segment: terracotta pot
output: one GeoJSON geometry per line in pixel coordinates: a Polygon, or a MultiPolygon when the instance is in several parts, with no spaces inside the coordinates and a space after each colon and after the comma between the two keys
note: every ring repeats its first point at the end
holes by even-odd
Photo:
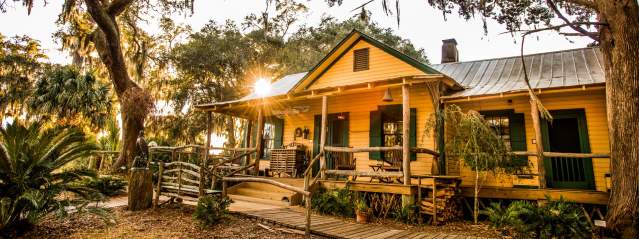
{"type": "Polygon", "coordinates": [[[356,222],[360,223],[365,224],[368,222],[368,214],[364,212],[357,211],[356,214],[356,222]]]}

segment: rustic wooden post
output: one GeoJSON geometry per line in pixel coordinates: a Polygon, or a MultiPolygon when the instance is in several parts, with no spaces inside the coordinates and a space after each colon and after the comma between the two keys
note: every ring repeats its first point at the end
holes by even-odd
{"type": "Polygon", "coordinates": [[[433,206],[432,225],[437,225],[437,203],[437,182],[436,184],[437,178],[433,178],[432,183],[432,194],[433,206]]]}
{"type": "Polygon", "coordinates": [[[403,162],[404,184],[407,185],[411,185],[410,158],[410,118],[409,85],[404,83],[402,86],[402,94],[403,98],[402,109],[403,130],[402,134],[402,154],[403,162]]]}
{"type": "Polygon", "coordinates": [[[264,114],[262,105],[261,104],[258,108],[257,128],[256,145],[256,151],[257,149],[254,168],[254,175],[258,176],[259,172],[260,161],[263,156],[263,151],[262,149],[263,145],[262,145],[264,129],[264,114]]]}
{"type": "MultiPolygon", "coordinates": [[[[252,142],[251,143],[252,137],[252,131],[253,121],[250,119],[248,119],[246,133],[246,143],[245,148],[251,148],[252,142]]],[[[248,154],[245,158],[243,163],[242,161],[242,166],[246,166],[247,165],[251,162],[251,158],[252,154],[248,154]]],[[[246,171],[247,170],[243,170],[242,174],[247,174],[246,171]]]]}
{"type": "MultiPolygon", "coordinates": [[[[322,97],[322,109],[321,122],[320,143],[319,148],[320,152],[324,152],[324,148],[326,140],[327,122],[327,107],[328,103],[326,94],[322,97]]],[[[326,175],[324,171],[326,168],[326,160],[325,153],[324,155],[320,156],[320,174],[322,179],[326,179],[326,175]]]]}
{"type": "Polygon", "coordinates": [[[156,189],[156,193],[155,195],[153,207],[156,208],[159,204],[159,199],[161,190],[163,173],[164,173],[164,162],[159,162],[158,171],[158,179],[156,189]]]}
{"type": "MultiPolygon", "coordinates": [[[[311,238],[311,230],[310,232],[311,224],[311,203],[312,193],[310,193],[306,198],[305,202],[306,208],[306,220],[305,235],[309,238],[311,238]]],[[[311,191],[305,190],[308,192],[310,192],[311,191]]]]}
{"type": "MultiPolygon", "coordinates": [[[[402,105],[402,118],[403,122],[402,137],[402,159],[403,177],[404,185],[411,185],[410,158],[410,104],[409,91],[410,89],[408,84],[402,84],[402,94],[403,98],[402,105]]],[[[402,195],[402,206],[406,206],[410,205],[414,203],[414,195],[402,195]]]]}
{"type": "Polygon", "coordinates": [[[539,178],[539,188],[546,188],[545,172],[544,161],[543,151],[544,153],[543,144],[543,138],[541,130],[541,125],[539,111],[538,106],[536,99],[531,98],[530,102],[531,106],[531,114],[533,122],[534,129],[535,131],[537,155],[536,154],[537,159],[537,163],[539,178]]]}
{"type": "Polygon", "coordinates": [[[199,197],[205,196],[204,195],[204,188],[206,176],[208,159],[210,146],[211,142],[211,136],[212,130],[211,123],[212,113],[209,111],[207,115],[207,127],[206,144],[203,149],[203,154],[201,163],[200,168],[199,192],[199,197]]]}
{"type": "Polygon", "coordinates": [[[227,197],[227,191],[228,183],[227,181],[222,179],[222,196],[223,198],[227,197]]]}

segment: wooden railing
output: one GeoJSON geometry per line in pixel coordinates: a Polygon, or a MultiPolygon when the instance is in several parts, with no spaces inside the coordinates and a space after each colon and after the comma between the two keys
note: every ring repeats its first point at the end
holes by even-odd
{"type": "MultiPolygon", "coordinates": [[[[325,173],[330,175],[343,176],[349,176],[376,177],[401,177],[405,174],[402,172],[394,172],[372,171],[344,170],[338,170],[320,169],[325,173]]],[[[324,146],[324,150],[327,152],[348,152],[352,153],[373,152],[377,152],[402,151],[402,146],[378,147],[346,147],[324,146]]],[[[413,147],[409,151],[416,153],[422,153],[431,155],[437,159],[440,155],[438,152],[430,149],[413,147]]]]}
{"type": "Polygon", "coordinates": [[[223,184],[222,189],[222,196],[226,198],[227,194],[228,182],[255,182],[264,183],[272,185],[301,194],[305,197],[306,215],[306,219],[305,232],[306,236],[310,238],[311,234],[310,230],[311,222],[311,207],[312,193],[306,189],[302,189],[273,180],[264,178],[246,177],[223,177],[222,180],[223,184]]]}
{"type": "MultiPolygon", "coordinates": [[[[574,158],[610,158],[610,154],[608,153],[575,153],[555,152],[544,152],[542,153],[544,157],[553,157],[574,158]]],[[[536,157],[538,156],[537,152],[523,151],[514,151],[510,154],[517,156],[532,156],[536,157]]]]}

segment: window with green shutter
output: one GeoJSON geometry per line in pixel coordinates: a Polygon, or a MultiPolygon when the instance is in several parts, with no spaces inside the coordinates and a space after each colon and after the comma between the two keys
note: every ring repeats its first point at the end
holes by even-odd
{"type": "MultiPolygon", "coordinates": [[[[374,147],[384,146],[386,147],[402,145],[403,133],[402,105],[386,105],[384,106],[379,106],[377,111],[370,112],[369,146],[374,147]]],[[[411,107],[410,112],[410,132],[409,143],[410,147],[416,147],[416,126],[417,124],[416,109],[411,107]]],[[[369,152],[369,159],[379,160],[389,156],[379,152],[369,152]]],[[[416,153],[411,153],[411,160],[416,160],[416,153]]]]}
{"type": "MultiPolygon", "coordinates": [[[[505,144],[513,151],[527,151],[524,116],[524,113],[516,113],[512,110],[498,110],[494,111],[484,111],[480,112],[485,118],[488,123],[498,136],[503,139],[505,144]]],[[[524,166],[528,164],[528,160],[526,156],[513,156],[513,164],[524,166]]]]}
{"type": "Polygon", "coordinates": [[[262,147],[262,151],[263,159],[270,159],[270,150],[275,149],[282,148],[283,142],[283,134],[284,120],[279,118],[273,117],[269,117],[265,122],[264,127],[264,131],[262,139],[263,139],[262,147]]]}

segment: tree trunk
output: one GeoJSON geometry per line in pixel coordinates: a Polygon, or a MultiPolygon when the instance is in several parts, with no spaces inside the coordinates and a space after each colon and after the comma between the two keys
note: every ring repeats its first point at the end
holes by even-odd
{"type": "Polygon", "coordinates": [[[621,233],[624,238],[637,238],[637,233],[639,196],[639,66],[636,59],[639,54],[639,9],[636,0],[626,0],[608,1],[596,1],[599,9],[599,17],[602,22],[606,22],[610,25],[601,28],[601,48],[605,65],[606,83],[606,97],[611,159],[612,188],[608,205],[607,224],[613,229],[621,233]]]}
{"type": "Polygon", "coordinates": [[[112,168],[115,170],[125,165],[129,168],[133,160],[133,155],[135,151],[135,144],[139,131],[143,129],[144,121],[150,110],[153,104],[151,97],[147,92],[132,81],[127,71],[126,62],[122,53],[120,34],[118,24],[116,18],[120,14],[132,3],[132,0],[125,0],[113,1],[109,6],[98,0],[85,0],[87,10],[98,26],[91,36],[94,44],[101,60],[108,70],[110,79],[113,84],[120,103],[123,125],[122,146],[120,155],[118,159],[114,164],[112,168]]]}
{"type": "Polygon", "coordinates": [[[130,171],[130,177],[128,189],[128,209],[132,211],[142,210],[147,209],[152,207],[153,198],[153,194],[152,173],[148,168],[132,168],[130,171]]]}
{"type": "Polygon", "coordinates": [[[479,173],[478,167],[476,167],[475,172],[475,180],[474,191],[473,216],[474,224],[478,224],[479,206],[479,199],[478,195],[479,191],[479,177],[480,171],[479,173]]]}

